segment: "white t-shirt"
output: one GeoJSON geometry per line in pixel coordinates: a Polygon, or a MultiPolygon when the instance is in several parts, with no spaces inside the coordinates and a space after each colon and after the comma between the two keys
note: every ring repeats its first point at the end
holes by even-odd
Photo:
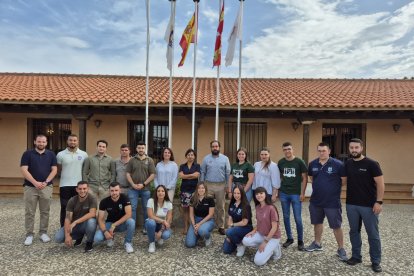
{"type": "MultiPolygon", "coordinates": [[[[171,202],[169,201],[164,201],[162,208],[157,207],[157,213],[154,215],[161,219],[165,219],[169,211],[173,209],[173,206],[171,202]]],[[[147,208],[152,208],[154,212],[154,202],[153,198],[150,198],[147,203],[147,208]]]]}

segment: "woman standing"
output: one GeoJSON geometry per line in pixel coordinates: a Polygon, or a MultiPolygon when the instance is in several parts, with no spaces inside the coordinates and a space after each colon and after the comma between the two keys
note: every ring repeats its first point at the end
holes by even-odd
{"type": "Polygon", "coordinates": [[[244,252],[244,247],[241,243],[243,239],[246,234],[252,231],[252,216],[250,204],[247,199],[244,190],[242,186],[236,186],[233,190],[232,197],[229,205],[228,214],[229,214],[228,221],[228,225],[229,227],[226,231],[226,237],[224,241],[223,248],[223,252],[226,254],[231,254],[237,247],[237,256],[239,257],[243,256],[244,252]]]}
{"type": "Polygon", "coordinates": [[[182,179],[180,191],[180,197],[184,220],[184,225],[183,234],[187,233],[190,221],[189,214],[189,209],[191,198],[196,188],[200,174],[200,165],[195,162],[196,154],[193,149],[188,149],[185,154],[187,161],[186,163],[180,165],[179,172],[179,177],[182,179]]]}
{"type": "Polygon", "coordinates": [[[247,159],[247,149],[242,147],[238,149],[237,154],[236,162],[231,167],[231,172],[229,178],[229,184],[228,188],[229,198],[232,197],[231,193],[234,186],[238,185],[242,186],[247,197],[247,202],[251,202],[253,195],[252,189],[251,189],[254,177],[254,168],[247,159]]]}
{"type": "Polygon", "coordinates": [[[145,222],[144,226],[147,232],[149,243],[149,247],[148,252],[153,253],[155,252],[155,241],[157,241],[158,245],[162,245],[165,240],[169,239],[171,235],[171,231],[172,213],[173,206],[169,198],[166,187],[162,185],[159,185],[154,192],[153,198],[149,199],[147,203],[147,208],[148,218],[145,222]]]}
{"type": "MultiPolygon", "coordinates": [[[[278,195],[278,190],[280,187],[280,173],[277,164],[270,160],[270,150],[267,148],[262,148],[260,155],[261,161],[259,161],[254,164],[255,174],[253,185],[253,191],[260,187],[264,188],[266,192],[266,195],[270,198],[272,202],[275,202],[278,195]]],[[[258,203],[255,198],[255,204],[257,205],[258,203]]]]}
{"type": "Polygon", "coordinates": [[[161,161],[157,163],[156,168],[156,175],[154,181],[155,187],[158,187],[160,185],[164,185],[168,191],[168,195],[172,203],[174,198],[175,190],[178,174],[178,165],[174,161],[174,156],[172,150],[169,148],[163,148],[161,161]]]}
{"type": "MultiPolygon", "coordinates": [[[[280,241],[281,235],[278,212],[276,208],[272,203],[269,197],[267,196],[265,188],[260,187],[255,190],[255,197],[258,202],[256,209],[257,227],[245,236],[243,240],[243,245],[250,247],[259,247],[254,258],[254,263],[259,266],[266,264],[269,259],[273,256],[273,259],[278,260],[281,256],[281,252],[280,241]]],[[[245,248],[243,247],[237,252],[243,255],[245,248]]]]}
{"type": "Polygon", "coordinates": [[[190,206],[190,218],[191,224],[188,230],[185,241],[185,245],[190,248],[195,247],[198,239],[203,238],[206,246],[211,245],[212,238],[211,237],[211,233],[214,227],[214,215],[215,203],[213,198],[208,195],[207,188],[204,183],[198,183],[195,191],[191,199],[190,206]]]}

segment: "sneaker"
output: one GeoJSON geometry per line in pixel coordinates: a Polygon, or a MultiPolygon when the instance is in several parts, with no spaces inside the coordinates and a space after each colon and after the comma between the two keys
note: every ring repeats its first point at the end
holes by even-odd
{"type": "Polygon", "coordinates": [[[219,228],[218,231],[220,235],[225,235],[225,229],[223,228],[219,228]]]}
{"type": "Polygon", "coordinates": [[[93,242],[87,242],[85,246],[85,252],[84,250],[85,254],[87,252],[91,252],[93,249],[93,242]]]}
{"type": "Polygon", "coordinates": [[[341,261],[347,262],[346,261],[348,260],[345,249],[343,248],[341,248],[337,250],[337,255],[341,261]]]}
{"type": "Polygon", "coordinates": [[[131,253],[135,252],[134,251],[134,250],[131,243],[125,243],[124,246],[125,249],[128,254],[131,253]]]}
{"type": "Polygon", "coordinates": [[[82,243],[82,239],[77,239],[76,241],[75,239],[74,247],[78,246],[82,243]]]}
{"type": "Polygon", "coordinates": [[[33,236],[29,235],[31,236],[27,236],[24,242],[25,247],[26,246],[28,246],[32,245],[33,241],[33,236]]]}
{"type": "Polygon", "coordinates": [[[347,264],[353,266],[357,264],[362,263],[362,260],[352,257],[346,261],[347,264]]]}
{"type": "Polygon", "coordinates": [[[283,243],[283,247],[286,248],[290,246],[290,245],[294,243],[294,240],[292,239],[287,239],[285,243],[283,243]]]}
{"type": "Polygon", "coordinates": [[[208,247],[211,245],[212,241],[212,237],[211,236],[207,239],[205,239],[205,246],[208,247]]]}
{"type": "Polygon", "coordinates": [[[147,235],[147,231],[144,227],[142,230],[142,234],[145,235],[147,235]]]}
{"type": "Polygon", "coordinates": [[[157,243],[159,245],[163,245],[164,243],[164,238],[163,240],[162,238],[158,240],[157,243]]]}
{"type": "Polygon", "coordinates": [[[371,267],[373,271],[377,273],[382,272],[382,268],[380,264],[372,263],[371,267]]]}
{"type": "Polygon", "coordinates": [[[244,255],[246,247],[242,244],[239,244],[237,247],[237,251],[236,256],[238,257],[242,257],[244,255]]]}
{"type": "Polygon", "coordinates": [[[304,242],[302,241],[298,241],[298,250],[300,251],[304,251],[304,242]]]}
{"type": "Polygon", "coordinates": [[[282,254],[280,244],[278,244],[274,251],[272,258],[272,259],[276,261],[280,259],[282,254]]]}
{"type": "Polygon", "coordinates": [[[106,241],[107,247],[113,247],[114,244],[114,240],[112,239],[110,239],[106,241]]]}
{"type": "Polygon", "coordinates": [[[46,233],[44,233],[40,235],[40,240],[44,243],[50,242],[51,239],[50,238],[46,233]]]}
{"type": "Polygon", "coordinates": [[[155,242],[151,242],[149,245],[148,253],[149,252],[150,253],[154,253],[156,249],[155,244],[155,242]]]}
{"type": "Polygon", "coordinates": [[[305,248],[305,251],[309,252],[318,251],[322,251],[323,249],[321,245],[318,245],[314,240],[309,246],[305,248]]]}

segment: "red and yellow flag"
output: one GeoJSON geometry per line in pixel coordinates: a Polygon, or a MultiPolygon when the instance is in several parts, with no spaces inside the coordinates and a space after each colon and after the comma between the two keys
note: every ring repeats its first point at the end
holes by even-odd
{"type": "Polygon", "coordinates": [[[182,57],[178,65],[178,67],[179,67],[183,66],[189,49],[190,47],[190,43],[194,43],[196,39],[197,36],[196,31],[197,27],[195,23],[195,13],[194,13],[187,26],[184,31],[179,44],[183,51],[182,53],[182,57]]]}
{"type": "Polygon", "coordinates": [[[224,23],[224,0],[221,1],[221,9],[219,18],[219,22],[217,30],[215,45],[215,48],[213,62],[213,67],[216,66],[220,66],[221,64],[221,41],[224,23]]]}

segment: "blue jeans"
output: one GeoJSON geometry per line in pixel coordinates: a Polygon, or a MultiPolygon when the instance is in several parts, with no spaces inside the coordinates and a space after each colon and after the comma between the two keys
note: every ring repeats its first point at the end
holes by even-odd
{"type": "Polygon", "coordinates": [[[371,207],[359,206],[354,205],[346,204],[347,215],[349,223],[350,230],[349,234],[352,247],[352,257],[362,261],[361,250],[362,244],[361,235],[361,231],[362,223],[363,221],[368,237],[369,247],[369,251],[371,262],[376,264],[380,264],[381,260],[381,244],[378,225],[379,223],[379,217],[373,211],[371,207]]]}
{"type": "Polygon", "coordinates": [[[245,235],[251,231],[252,231],[253,227],[251,225],[247,225],[245,226],[238,226],[232,227],[226,230],[226,238],[224,239],[223,248],[223,253],[228,254],[232,254],[230,253],[234,252],[237,247],[238,244],[241,244],[243,239],[245,235]],[[227,240],[229,238],[230,242],[227,240]]]}
{"type": "Polygon", "coordinates": [[[128,190],[128,196],[130,200],[131,204],[132,212],[132,220],[133,218],[136,222],[137,221],[136,212],[138,204],[138,198],[141,198],[141,205],[143,213],[143,219],[144,223],[148,218],[147,213],[147,203],[151,195],[150,191],[148,190],[136,190],[132,188],[128,190]]]}
{"type": "MultiPolygon", "coordinates": [[[[161,230],[162,226],[162,224],[158,223],[156,223],[156,221],[152,219],[147,219],[145,222],[144,226],[147,231],[147,232],[149,243],[155,242],[155,234],[159,232],[161,230]]],[[[166,240],[170,238],[171,236],[171,229],[166,229],[162,232],[161,239],[166,240]]]]}
{"type": "MultiPolygon", "coordinates": [[[[96,229],[96,220],[95,218],[91,218],[81,223],[76,225],[72,230],[71,237],[75,240],[82,239],[86,234],[87,238],[87,242],[93,242],[94,237],[96,229]]],[[[64,227],[61,227],[57,233],[55,235],[55,241],[58,243],[63,243],[65,240],[65,234],[64,227]]]]}
{"type": "MultiPolygon", "coordinates": [[[[114,229],[114,233],[117,232],[126,232],[124,243],[132,243],[132,241],[135,231],[135,222],[136,221],[131,218],[130,218],[125,221],[125,222],[120,225],[119,225],[114,229]]],[[[104,241],[105,239],[104,233],[103,233],[100,228],[96,233],[94,238],[94,242],[98,243],[104,241]]],[[[110,229],[112,222],[106,222],[105,225],[106,229],[110,229]]]]}
{"type": "MultiPolygon", "coordinates": [[[[198,234],[196,235],[192,224],[191,223],[187,233],[185,241],[185,246],[191,248],[191,247],[195,247],[198,239],[202,238],[205,240],[209,238],[210,238],[212,230],[214,229],[215,225],[214,219],[212,218],[201,225],[198,230],[198,234]]],[[[204,219],[200,217],[195,217],[195,223],[201,222],[200,221],[204,219]]]]}
{"type": "Polygon", "coordinates": [[[290,207],[292,204],[293,213],[296,225],[297,233],[298,237],[298,241],[303,241],[303,226],[301,214],[302,207],[302,203],[300,200],[300,195],[289,195],[279,191],[279,196],[281,203],[283,213],[283,217],[286,234],[288,239],[293,239],[293,237],[290,222],[290,207]]]}

